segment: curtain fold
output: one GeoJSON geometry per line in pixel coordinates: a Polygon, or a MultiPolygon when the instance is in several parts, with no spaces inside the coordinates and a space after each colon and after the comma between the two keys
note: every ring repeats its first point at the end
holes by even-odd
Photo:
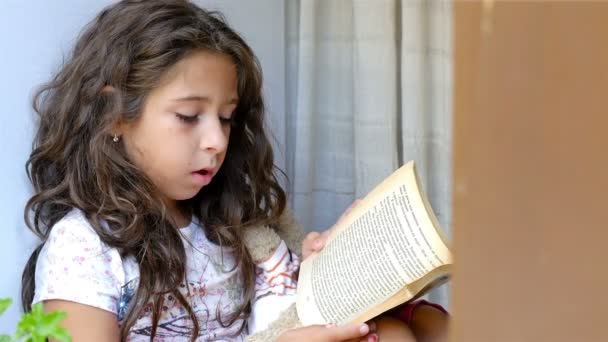
{"type": "MultiPolygon", "coordinates": [[[[400,165],[415,159],[423,186],[443,228],[451,235],[451,157],[452,57],[451,34],[452,7],[450,1],[436,0],[331,0],[300,0],[287,2],[286,12],[287,38],[286,169],[290,182],[288,189],[292,208],[300,223],[309,230],[323,230],[331,226],[352,201],[363,196],[400,165]]],[[[443,287],[430,294],[431,300],[447,305],[447,289],[443,287]]]]}

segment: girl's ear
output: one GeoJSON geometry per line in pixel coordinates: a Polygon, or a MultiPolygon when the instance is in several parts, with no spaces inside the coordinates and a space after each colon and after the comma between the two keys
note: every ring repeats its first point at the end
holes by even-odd
{"type": "Polygon", "coordinates": [[[121,119],[117,119],[110,127],[110,134],[114,143],[116,143],[123,137],[125,132],[127,128],[127,126],[121,119]]]}
{"type": "Polygon", "coordinates": [[[115,89],[113,86],[107,85],[102,88],[101,93],[103,95],[107,95],[112,93],[116,90],[115,89]]]}
{"type": "MultiPolygon", "coordinates": [[[[119,119],[118,119],[110,126],[110,130],[109,134],[110,134],[112,139],[114,143],[118,142],[123,135],[125,127],[124,123],[119,119]]],[[[102,96],[108,96],[112,95],[115,91],[115,87],[108,85],[107,85],[102,88],[101,93],[102,96]]]]}

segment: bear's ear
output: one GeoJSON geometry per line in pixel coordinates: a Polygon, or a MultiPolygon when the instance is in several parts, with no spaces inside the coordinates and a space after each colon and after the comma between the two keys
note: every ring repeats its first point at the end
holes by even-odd
{"type": "Polygon", "coordinates": [[[271,257],[278,247],[281,241],[281,239],[275,231],[267,226],[259,226],[261,227],[246,228],[244,235],[244,241],[254,263],[258,264],[266,260],[271,257]]]}
{"type": "Polygon", "coordinates": [[[295,218],[293,213],[288,206],[286,207],[279,219],[279,221],[274,228],[276,230],[280,237],[286,244],[289,250],[294,253],[300,257],[302,256],[302,243],[305,237],[307,232],[303,230],[295,218]]]}

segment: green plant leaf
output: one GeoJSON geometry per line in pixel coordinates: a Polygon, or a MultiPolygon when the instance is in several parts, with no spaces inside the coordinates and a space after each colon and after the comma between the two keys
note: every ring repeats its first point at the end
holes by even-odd
{"type": "Polygon", "coordinates": [[[65,312],[58,311],[43,315],[41,318],[41,322],[43,326],[48,327],[53,329],[57,327],[58,327],[59,323],[65,319],[67,315],[65,312]]]}
{"type": "Polygon", "coordinates": [[[65,329],[60,327],[56,327],[56,329],[48,336],[58,341],[65,342],[71,342],[72,338],[68,331],[65,329]]]}
{"type": "Polygon", "coordinates": [[[4,299],[0,299],[0,315],[2,315],[12,303],[12,299],[8,298],[4,299]]]}
{"type": "MultiPolygon", "coordinates": [[[[67,330],[58,325],[66,318],[67,313],[61,311],[57,311],[46,314],[41,303],[38,303],[32,306],[31,312],[22,314],[21,319],[17,326],[17,330],[14,339],[6,335],[0,335],[0,342],[14,342],[18,341],[29,342],[45,342],[48,337],[61,342],[71,342],[72,338],[67,330]]],[[[5,309],[11,303],[11,299],[0,301],[0,309],[5,309]]]]}
{"type": "Polygon", "coordinates": [[[18,323],[16,335],[17,339],[18,338],[22,337],[28,334],[36,328],[37,324],[34,317],[31,313],[23,313],[21,319],[18,323]]]}
{"type": "Polygon", "coordinates": [[[23,314],[21,320],[18,324],[16,336],[19,340],[25,338],[25,342],[45,342],[47,337],[50,337],[59,341],[66,342],[71,342],[71,337],[67,330],[58,325],[64,320],[67,315],[65,312],[58,311],[45,314],[41,303],[38,303],[32,306],[32,312],[23,314]]]}
{"type": "Polygon", "coordinates": [[[43,306],[42,303],[37,303],[33,305],[32,306],[31,315],[37,317],[42,317],[44,314],[43,306]]]}

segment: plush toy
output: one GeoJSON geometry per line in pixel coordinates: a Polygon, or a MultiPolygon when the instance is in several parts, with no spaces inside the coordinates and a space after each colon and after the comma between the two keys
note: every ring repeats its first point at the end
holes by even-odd
{"type": "MultiPolygon", "coordinates": [[[[274,253],[282,239],[290,251],[301,257],[301,249],[304,236],[304,232],[295,220],[290,210],[286,209],[280,219],[277,225],[272,228],[266,226],[250,228],[245,234],[245,243],[255,263],[265,260],[274,253]]],[[[281,312],[274,312],[277,318],[263,330],[255,333],[247,338],[247,342],[264,342],[275,341],[284,331],[301,326],[295,307],[295,298],[293,298],[294,302],[285,310],[281,312]]]]}

